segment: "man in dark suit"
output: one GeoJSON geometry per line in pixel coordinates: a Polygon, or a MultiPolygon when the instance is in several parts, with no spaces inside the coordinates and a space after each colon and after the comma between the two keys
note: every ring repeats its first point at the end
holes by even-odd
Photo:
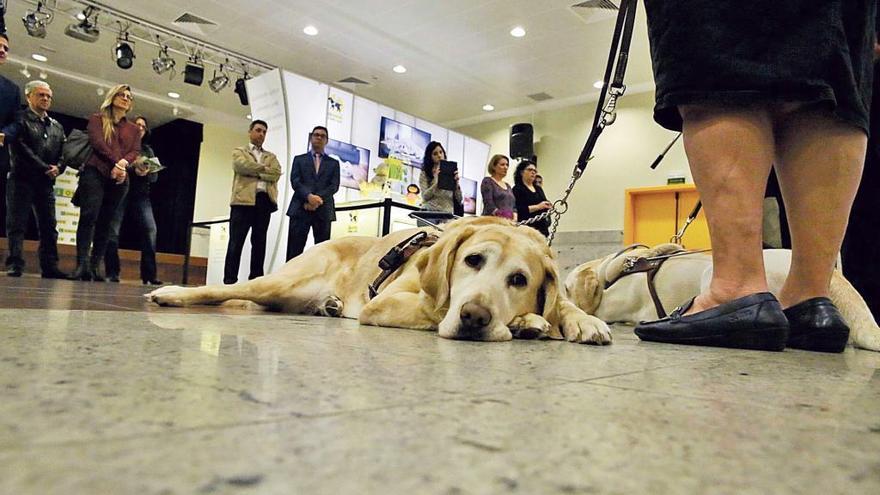
{"type": "Polygon", "coordinates": [[[310,152],[294,157],[290,175],[291,185],[295,193],[286,214],[290,217],[286,260],[289,260],[303,252],[310,227],[315,238],[315,245],[330,238],[331,224],[336,219],[333,195],[338,191],[340,183],[340,166],[338,161],[326,155],[324,150],[330,135],[324,126],[316,126],[310,134],[310,152]]]}
{"type": "MultiPolygon", "coordinates": [[[[22,107],[21,91],[15,83],[3,76],[0,76],[0,189],[5,191],[7,187],[7,174],[10,169],[8,148],[13,141],[18,129],[16,122],[16,117],[22,107]]],[[[3,31],[0,35],[0,66],[5,64],[10,50],[8,36],[3,31]]],[[[6,217],[6,206],[5,201],[0,201],[0,220],[6,217]]]]}

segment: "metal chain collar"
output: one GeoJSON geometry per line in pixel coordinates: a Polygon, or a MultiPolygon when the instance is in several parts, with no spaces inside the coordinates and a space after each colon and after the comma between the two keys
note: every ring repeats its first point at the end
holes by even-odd
{"type": "MultiPolygon", "coordinates": [[[[549,209],[536,216],[520,222],[517,225],[530,225],[549,218],[551,219],[551,224],[549,228],[548,245],[552,245],[558,226],[561,216],[567,212],[569,207],[568,203],[568,199],[573,190],[576,183],[581,177],[584,169],[576,165],[573,170],[568,185],[561,198],[555,201],[549,209]]],[[[619,87],[611,86],[609,89],[609,98],[607,103],[603,109],[601,118],[597,126],[599,131],[613,124],[616,120],[617,115],[616,108],[618,98],[624,95],[626,88],[625,84],[619,87]]],[[[587,161],[589,162],[593,157],[591,156],[587,161]]]]}

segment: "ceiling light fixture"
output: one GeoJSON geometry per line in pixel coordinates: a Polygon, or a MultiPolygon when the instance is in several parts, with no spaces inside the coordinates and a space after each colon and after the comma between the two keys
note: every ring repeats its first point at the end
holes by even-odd
{"type": "Polygon", "coordinates": [[[65,28],[65,34],[79,40],[92,43],[96,42],[99,38],[100,32],[97,26],[98,12],[90,8],[83,12],[83,14],[87,13],[92,17],[86,17],[78,23],[72,23],[65,28]]]}
{"type": "Polygon", "coordinates": [[[495,109],[495,107],[493,105],[489,104],[485,104],[482,108],[484,111],[489,112],[494,111],[495,109]]]}
{"type": "Polygon", "coordinates": [[[31,58],[37,61],[42,62],[47,62],[48,58],[44,55],[37,53],[31,54],[31,58]]]}
{"type": "Polygon", "coordinates": [[[189,62],[186,64],[184,72],[184,83],[201,86],[204,76],[204,67],[201,62],[200,58],[198,54],[194,54],[190,58],[189,62]]]}
{"type": "MultiPolygon", "coordinates": [[[[158,56],[152,60],[152,67],[155,73],[160,75],[174,69],[177,62],[168,55],[168,46],[163,46],[160,50],[158,56]]],[[[173,71],[172,76],[173,78],[173,71]]]]}
{"type": "Polygon", "coordinates": [[[24,77],[29,78],[31,77],[31,73],[29,71],[28,67],[25,65],[20,71],[20,72],[24,77]]]}
{"type": "Polygon", "coordinates": [[[117,66],[122,69],[130,69],[133,65],[133,60],[135,56],[132,46],[133,43],[129,41],[129,35],[127,31],[119,35],[114,52],[117,66]]]}
{"type": "Polygon", "coordinates": [[[47,72],[43,71],[42,70],[39,74],[39,78],[42,80],[46,80],[48,77],[48,76],[47,72]]]}
{"type": "Polygon", "coordinates": [[[22,20],[24,26],[29,36],[40,38],[45,38],[47,33],[46,26],[52,22],[54,15],[52,11],[44,10],[44,5],[42,1],[38,1],[36,10],[28,10],[22,20]]]}
{"type": "Polygon", "coordinates": [[[303,32],[307,35],[312,36],[316,36],[319,32],[318,30],[315,26],[311,25],[307,25],[303,30],[303,32]]]}
{"type": "Polygon", "coordinates": [[[511,36],[518,38],[524,37],[526,34],[526,32],[524,28],[520,26],[515,26],[510,32],[511,36]]]}
{"type": "Polygon", "coordinates": [[[226,73],[224,69],[224,65],[220,64],[219,74],[217,70],[214,71],[214,77],[209,81],[209,85],[210,89],[216,93],[218,93],[224,89],[229,83],[229,77],[226,73]]]}
{"type": "Polygon", "coordinates": [[[86,20],[87,19],[91,16],[94,11],[94,7],[88,6],[82,11],[76,15],[76,19],[80,21],[86,20]]]}
{"type": "Polygon", "coordinates": [[[401,74],[406,73],[407,71],[406,67],[405,67],[402,65],[395,65],[392,70],[396,73],[401,74]]]}
{"type": "Polygon", "coordinates": [[[596,81],[593,85],[594,88],[598,89],[602,89],[604,86],[604,81],[599,80],[601,81],[596,81]]]}
{"type": "Polygon", "coordinates": [[[168,92],[167,95],[172,98],[174,99],[178,99],[180,98],[180,94],[175,92],[168,92]]]}
{"type": "Polygon", "coordinates": [[[245,68],[244,74],[242,77],[237,79],[235,83],[234,91],[238,96],[242,105],[246,106],[249,104],[249,100],[246,88],[246,80],[250,79],[251,77],[245,68]]]}

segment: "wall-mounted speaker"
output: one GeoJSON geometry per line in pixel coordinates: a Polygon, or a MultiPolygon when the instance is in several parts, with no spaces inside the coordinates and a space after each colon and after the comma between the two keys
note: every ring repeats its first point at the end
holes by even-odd
{"type": "Polygon", "coordinates": [[[531,159],[534,154],[533,145],[533,126],[528,123],[516,123],[511,128],[509,147],[509,151],[511,159],[515,159],[522,158],[531,159]]]}

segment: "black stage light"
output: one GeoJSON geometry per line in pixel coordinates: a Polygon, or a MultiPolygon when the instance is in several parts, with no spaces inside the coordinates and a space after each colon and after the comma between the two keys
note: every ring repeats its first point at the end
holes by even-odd
{"type": "Polygon", "coordinates": [[[237,79],[235,83],[235,87],[234,91],[238,96],[242,105],[247,106],[249,102],[248,96],[246,88],[246,80],[251,77],[246,73],[243,77],[237,79]]]}
{"type": "Polygon", "coordinates": [[[133,60],[135,56],[133,49],[128,39],[128,33],[118,39],[114,52],[117,66],[122,69],[130,69],[133,65],[133,60]]]}
{"type": "Polygon", "coordinates": [[[186,65],[184,71],[184,83],[201,86],[204,78],[204,67],[200,65],[197,58],[191,58],[189,62],[186,65]]]}

